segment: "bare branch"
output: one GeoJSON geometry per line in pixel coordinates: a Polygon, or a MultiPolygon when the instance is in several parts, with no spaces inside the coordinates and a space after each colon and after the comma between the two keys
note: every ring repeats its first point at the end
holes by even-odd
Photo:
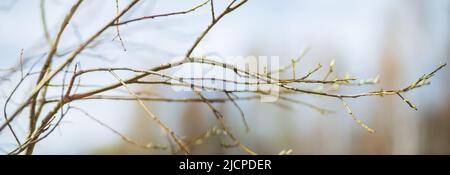
{"type": "Polygon", "coordinates": [[[190,154],[189,148],[186,145],[174,132],[155,115],[149,110],[142,100],[139,99],[139,98],[131,89],[117,74],[112,71],[110,71],[113,76],[128,90],[130,94],[137,98],[137,100],[142,108],[143,108],[150,118],[156,122],[167,134],[168,135],[170,135],[179,146],[179,147],[183,149],[183,150],[186,154],[190,154]]]}
{"type": "Polygon", "coordinates": [[[147,16],[142,17],[133,19],[120,22],[118,22],[114,24],[113,25],[117,26],[139,21],[144,20],[157,18],[161,17],[165,17],[179,15],[186,14],[194,11],[202,7],[207,4],[210,0],[208,0],[203,3],[195,7],[188,10],[176,12],[167,13],[155,15],[147,16]]]}
{"type": "Polygon", "coordinates": [[[145,149],[160,149],[164,150],[167,149],[167,146],[163,145],[159,145],[151,143],[145,144],[146,145],[138,143],[129,137],[123,134],[111,127],[105,123],[101,121],[97,118],[90,114],[88,112],[81,108],[71,106],[73,107],[70,108],[77,110],[85,115],[85,116],[89,118],[100,125],[109,130],[120,137],[122,140],[132,145],[145,149]]]}

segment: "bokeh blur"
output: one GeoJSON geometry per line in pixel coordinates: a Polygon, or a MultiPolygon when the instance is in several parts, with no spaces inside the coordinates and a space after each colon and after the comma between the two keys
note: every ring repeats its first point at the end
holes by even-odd
{"type": "MultiPolygon", "coordinates": [[[[372,86],[343,87],[338,93],[355,93],[383,89],[403,88],[443,63],[450,63],[450,0],[304,0],[275,1],[271,0],[251,0],[245,5],[223,18],[204,39],[193,54],[199,56],[211,54],[227,56],[257,55],[278,56],[282,59],[281,64],[289,64],[291,59],[298,57],[302,49],[311,48],[306,57],[296,66],[296,72],[304,74],[318,63],[328,65],[332,59],[336,60],[336,74],[340,76],[347,74],[361,78],[380,76],[380,83],[372,86]]],[[[238,111],[231,103],[217,104],[229,126],[244,143],[259,154],[277,154],[281,151],[292,149],[292,154],[450,154],[450,93],[448,85],[450,81],[449,69],[445,68],[430,80],[432,84],[404,94],[410,100],[418,106],[418,111],[411,110],[398,96],[370,97],[347,100],[355,114],[377,131],[373,135],[363,129],[349,117],[339,100],[302,94],[295,95],[291,97],[335,111],[325,116],[312,109],[302,105],[285,102],[273,103],[260,103],[256,101],[238,101],[244,112],[250,127],[250,132],[246,132],[238,111]]],[[[144,69],[169,61],[174,57],[183,55],[211,20],[210,7],[206,6],[188,14],[141,21],[119,27],[127,51],[124,52],[119,41],[113,39],[117,32],[113,27],[99,37],[99,46],[85,51],[76,60],[84,68],[107,67],[130,67],[144,69]]],[[[44,27],[48,28],[49,36],[54,37],[65,15],[75,0],[50,0],[40,1],[0,0],[0,66],[1,70],[0,101],[2,111],[7,97],[21,77],[20,72],[8,75],[8,68],[18,66],[21,49],[27,61],[24,65],[25,71],[48,50],[44,27]]],[[[147,150],[128,144],[115,134],[78,111],[73,111],[66,116],[55,132],[36,146],[35,154],[171,154],[170,150],[147,150]]],[[[72,105],[82,108],[109,126],[141,143],[168,144],[168,139],[154,122],[145,117],[145,113],[137,103],[132,101],[88,100],[76,101],[72,105]]],[[[67,57],[63,54],[72,50],[110,20],[117,13],[115,0],[85,1],[63,35],[55,65],[67,57]]],[[[188,140],[197,136],[217,123],[213,115],[204,103],[182,103],[148,102],[147,106],[175,131],[188,140]]],[[[187,10],[205,1],[199,0],[181,1],[173,0],[143,0],[120,20],[156,14],[187,10]]],[[[221,137],[214,137],[193,148],[193,154],[245,154],[240,148],[224,148],[220,146],[221,137]]],[[[185,92],[175,92],[157,85],[132,86],[158,96],[184,97],[191,93],[185,92]]],[[[36,81],[34,76],[21,87],[6,110],[10,113],[26,97],[36,81]]],[[[106,84],[116,81],[111,75],[99,73],[81,78],[81,83],[99,85],[106,84]]],[[[0,135],[0,151],[5,153],[17,146],[10,133],[5,130],[0,135]]],[[[26,112],[12,123],[21,139],[27,135],[27,123],[26,112]]],[[[217,13],[221,12],[229,0],[214,0],[217,13]]],[[[51,88],[48,94],[60,95],[60,88],[51,88]]],[[[207,93],[211,97],[227,97],[222,93],[207,93]]],[[[312,77],[318,78],[327,73],[325,68],[312,77]]],[[[123,7],[130,1],[120,0],[119,7],[123,7]]],[[[5,122],[2,116],[0,123],[5,122]]]]}

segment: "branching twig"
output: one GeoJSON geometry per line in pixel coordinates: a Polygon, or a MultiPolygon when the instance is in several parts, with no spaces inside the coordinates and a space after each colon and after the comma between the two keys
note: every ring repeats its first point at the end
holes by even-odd
{"type": "MultiPolygon", "coordinates": [[[[192,46],[190,47],[185,55],[185,59],[190,59],[192,53],[197,46],[203,39],[206,35],[217,23],[222,18],[227,14],[233,11],[238,8],[242,5],[247,2],[247,0],[243,0],[236,5],[234,7],[233,5],[235,2],[235,0],[231,2],[222,13],[213,20],[207,27],[197,38],[192,46]]],[[[190,61],[192,61],[191,59],[190,61]]]]}
{"type": "MultiPolygon", "coordinates": [[[[18,107],[14,113],[11,116],[4,124],[0,126],[0,132],[13,120],[14,120],[17,115],[31,102],[32,102],[35,97],[43,87],[47,84],[65,67],[75,59],[78,55],[82,51],[93,41],[102,33],[113,24],[120,17],[124,14],[140,0],[133,0],[128,6],[123,9],[121,13],[115,17],[103,27],[89,38],[88,40],[83,43],[74,51],[71,54],[67,59],[54,70],[47,75],[43,77],[43,78],[36,86],[32,91],[30,96],[25,101],[22,105],[18,107]]],[[[64,103],[59,104],[63,106],[64,103]]],[[[58,107],[56,105],[55,109],[58,107]]],[[[54,110],[52,111],[56,111],[58,110],[54,110]]]]}
{"type": "MultiPolygon", "coordinates": [[[[116,36],[112,39],[114,40],[115,38],[119,38],[121,45],[124,51],[126,51],[126,48],[124,44],[120,33],[119,26],[120,25],[116,25],[116,29],[117,33],[116,36]]],[[[118,15],[120,11],[119,10],[119,0],[115,0],[116,4],[116,15],[118,15]]],[[[118,24],[119,22],[119,18],[117,18],[117,20],[115,24],[118,24]]]]}
{"type": "Polygon", "coordinates": [[[210,0],[208,0],[203,3],[195,7],[188,10],[176,12],[167,13],[155,15],[147,16],[142,17],[133,19],[120,22],[118,22],[112,25],[119,26],[117,25],[122,25],[130,23],[144,20],[157,18],[162,17],[172,16],[186,14],[194,11],[202,7],[207,4],[210,0]]]}
{"type": "Polygon", "coordinates": [[[248,123],[246,120],[245,115],[242,109],[235,101],[235,100],[229,95],[233,93],[231,92],[225,92],[226,95],[237,109],[238,109],[241,117],[246,129],[246,132],[249,132],[250,130],[248,123]]]}
{"type": "MultiPolygon", "coordinates": [[[[56,36],[50,47],[47,57],[43,66],[40,73],[36,84],[39,84],[42,79],[49,73],[53,58],[57,51],[58,46],[62,35],[66,27],[67,26],[80,5],[83,1],[84,0],[78,0],[72,7],[67,15],[66,15],[56,36]]],[[[31,97],[30,113],[29,132],[29,137],[33,133],[36,127],[36,123],[38,118],[36,109],[36,99],[38,95],[39,91],[35,91],[37,92],[32,96],[31,97]]],[[[46,86],[44,89],[44,96],[45,98],[46,90],[46,86]]],[[[44,5],[43,3],[45,2],[41,2],[42,8],[41,6],[42,9],[44,5]]],[[[45,20],[45,16],[42,16],[43,20],[45,20]]],[[[48,30],[44,32],[48,33],[48,30]]],[[[45,21],[44,24],[45,26],[45,21]]],[[[40,104],[43,105],[45,104],[40,104]]]]}
{"type": "Polygon", "coordinates": [[[113,76],[128,90],[130,94],[137,98],[137,100],[142,108],[143,108],[150,118],[156,122],[167,134],[168,135],[170,135],[179,146],[179,147],[183,149],[183,150],[186,154],[190,154],[189,148],[186,145],[174,132],[155,115],[149,110],[142,100],[139,99],[139,98],[131,89],[117,74],[112,71],[110,71],[113,76]]]}

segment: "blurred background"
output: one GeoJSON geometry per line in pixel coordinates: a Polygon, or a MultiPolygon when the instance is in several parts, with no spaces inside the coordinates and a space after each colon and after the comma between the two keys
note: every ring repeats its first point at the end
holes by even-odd
{"type": "MultiPolygon", "coordinates": [[[[212,54],[226,56],[279,56],[282,64],[289,64],[291,59],[298,57],[304,48],[311,48],[306,56],[296,67],[297,74],[305,74],[319,62],[325,65],[336,59],[336,74],[340,76],[347,74],[361,78],[380,76],[380,83],[372,86],[344,87],[338,93],[354,93],[384,89],[402,88],[444,63],[450,62],[450,0],[293,0],[287,1],[251,0],[240,8],[223,18],[211,31],[193,53],[198,56],[212,54]]],[[[363,129],[349,117],[339,100],[302,94],[295,95],[290,97],[332,110],[331,114],[323,115],[310,108],[297,104],[283,102],[275,103],[261,103],[257,101],[237,101],[244,111],[251,130],[247,133],[237,110],[232,103],[217,104],[233,132],[248,146],[259,154],[277,154],[282,150],[292,149],[292,154],[450,154],[450,96],[448,85],[450,78],[449,69],[445,68],[431,79],[431,85],[403,94],[419,107],[418,111],[411,110],[398,96],[372,97],[347,100],[355,114],[378,132],[371,134],[363,129]]],[[[82,69],[100,67],[129,67],[145,69],[170,61],[174,57],[183,55],[211,20],[210,7],[205,6],[189,14],[143,21],[121,26],[120,31],[127,51],[124,52],[119,41],[113,39],[116,34],[114,27],[101,35],[95,48],[87,49],[76,61],[81,63],[82,69]]],[[[10,75],[8,68],[17,66],[22,48],[27,62],[23,65],[26,71],[48,50],[44,27],[48,28],[49,34],[53,39],[65,15],[73,4],[74,0],[48,0],[44,1],[2,0],[0,4],[0,75],[0,102],[2,111],[6,99],[20,79],[20,71],[10,75]]],[[[36,146],[35,154],[171,154],[170,150],[147,150],[128,144],[115,134],[78,111],[70,111],[55,132],[36,146]]],[[[168,139],[154,122],[150,120],[135,101],[85,100],[71,104],[82,108],[109,126],[141,143],[168,144],[168,139]]],[[[188,141],[218,123],[205,104],[150,102],[146,105],[176,132],[188,141]]],[[[55,65],[65,58],[64,52],[68,52],[95,32],[115,15],[116,7],[115,0],[84,2],[63,35],[55,65]]],[[[143,0],[120,20],[156,14],[187,10],[205,1],[199,0],[181,1],[171,0],[143,0]]],[[[193,147],[193,154],[245,154],[240,148],[221,148],[221,137],[212,137],[202,144],[193,147]]],[[[132,87],[156,96],[186,97],[193,94],[188,92],[175,92],[166,87],[154,85],[132,87]]],[[[19,90],[6,110],[11,113],[33,87],[36,77],[31,77],[19,90]]],[[[99,73],[81,78],[81,83],[102,85],[117,81],[111,75],[99,73]]],[[[0,134],[0,151],[5,153],[16,146],[10,132],[6,130],[0,134]]],[[[21,138],[27,135],[27,121],[26,112],[12,123],[21,138]]],[[[220,13],[229,1],[215,0],[216,14],[220,13]]],[[[227,97],[222,93],[206,93],[210,97],[227,97]]],[[[313,78],[323,77],[327,70],[322,69],[313,78]]],[[[49,94],[58,95],[60,88],[51,88],[49,94]]],[[[123,7],[130,1],[120,0],[119,6],[123,7]]],[[[90,88],[79,88],[82,92],[90,88]]]]}

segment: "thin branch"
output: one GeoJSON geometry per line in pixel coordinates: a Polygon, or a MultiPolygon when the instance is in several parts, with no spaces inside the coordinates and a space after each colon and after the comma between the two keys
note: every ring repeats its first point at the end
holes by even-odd
{"type": "Polygon", "coordinates": [[[370,133],[374,133],[375,131],[366,124],[356,117],[346,102],[341,98],[340,99],[347,111],[354,121],[358,123],[359,125],[365,129],[370,133]]]}
{"type": "Polygon", "coordinates": [[[225,92],[226,95],[237,109],[238,109],[243,123],[244,123],[246,130],[247,133],[250,132],[250,128],[247,121],[245,117],[245,115],[242,109],[235,101],[235,100],[229,95],[233,93],[231,92],[225,92]]]}
{"type": "Polygon", "coordinates": [[[204,102],[209,108],[213,113],[216,118],[219,122],[222,128],[227,134],[229,137],[229,138],[233,140],[235,144],[242,148],[243,150],[249,154],[254,155],[258,154],[256,153],[251,149],[242,143],[228,128],[225,124],[224,119],[223,121],[223,116],[209,101],[206,97],[204,97],[202,93],[197,91],[196,92],[194,88],[192,88],[194,92],[195,93],[201,98],[202,98],[204,102]]]}
{"type": "Polygon", "coordinates": [[[189,59],[190,58],[192,53],[197,46],[203,39],[207,34],[217,23],[222,18],[227,14],[233,11],[238,8],[242,5],[248,1],[246,0],[242,0],[240,3],[234,6],[231,5],[233,5],[235,1],[231,2],[225,10],[218,16],[217,16],[216,20],[213,20],[207,27],[197,38],[192,46],[190,47],[185,55],[185,59],[189,59]]]}
{"type": "Polygon", "coordinates": [[[95,122],[117,135],[124,141],[132,145],[145,149],[160,149],[164,150],[167,149],[167,146],[163,145],[159,145],[151,143],[145,144],[141,144],[135,141],[129,137],[123,134],[111,127],[105,123],[101,121],[86,111],[80,108],[71,106],[71,108],[76,110],[80,112],[95,122]]]}
{"type": "Polygon", "coordinates": [[[52,43],[50,35],[48,30],[46,16],[45,1],[47,0],[41,0],[40,3],[40,15],[45,38],[48,45],[51,46],[52,43]]]}
{"type": "Polygon", "coordinates": [[[155,15],[147,16],[142,17],[133,19],[120,22],[113,24],[113,25],[117,26],[126,24],[139,21],[148,19],[152,19],[162,17],[164,17],[178,15],[186,14],[194,11],[202,7],[207,4],[210,0],[208,0],[203,3],[195,7],[188,10],[183,11],[175,12],[160,14],[155,15]]]}
{"type": "Polygon", "coordinates": [[[190,153],[189,149],[181,139],[165,124],[155,115],[149,110],[142,100],[139,99],[138,95],[134,93],[132,89],[124,82],[123,81],[117,74],[112,71],[110,71],[113,76],[128,90],[130,94],[137,98],[137,100],[140,105],[148,115],[153,120],[169,135],[170,135],[179,146],[179,147],[183,149],[183,150],[186,154],[190,154],[190,153]]]}
{"type": "Polygon", "coordinates": [[[211,8],[212,22],[214,22],[216,20],[214,6],[214,0],[210,0],[211,2],[210,1],[211,8]]]}
{"type": "Polygon", "coordinates": [[[300,78],[300,80],[305,80],[306,79],[316,72],[322,68],[322,66],[319,62],[314,69],[309,71],[306,75],[300,78]]]}
{"type": "MultiPolygon", "coordinates": [[[[120,41],[122,47],[125,52],[127,51],[122,39],[119,28],[119,25],[116,25],[116,29],[117,33],[116,35],[113,39],[113,40],[118,37],[120,41]]],[[[115,0],[116,4],[116,15],[118,15],[120,11],[119,10],[119,1],[117,0],[115,0]]],[[[120,23],[119,22],[119,18],[117,18],[116,24],[120,23]]]]}
{"type": "Polygon", "coordinates": [[[415,105],[407,99],[403,97],[400,93],[397,93],[397,94],[404,102],[408,104],[408,106],[417,111],[418,109],[416,105],[415,105]]]}
{"type": "Polygon", "coordinates": [[[21,78],[23,79],[24,78],[23,63],[23,49],[21,49],[20,55],[19,60],[20,58],[20,66],[21,78]]]}
{"type": "Polygon", "coordinates": [[[334,58],[330,63],[329,65],[329,69],[327,73],[323,79],[323,81],[327,80],[330,75],[334,72],[335,62],[334,58]]]}

